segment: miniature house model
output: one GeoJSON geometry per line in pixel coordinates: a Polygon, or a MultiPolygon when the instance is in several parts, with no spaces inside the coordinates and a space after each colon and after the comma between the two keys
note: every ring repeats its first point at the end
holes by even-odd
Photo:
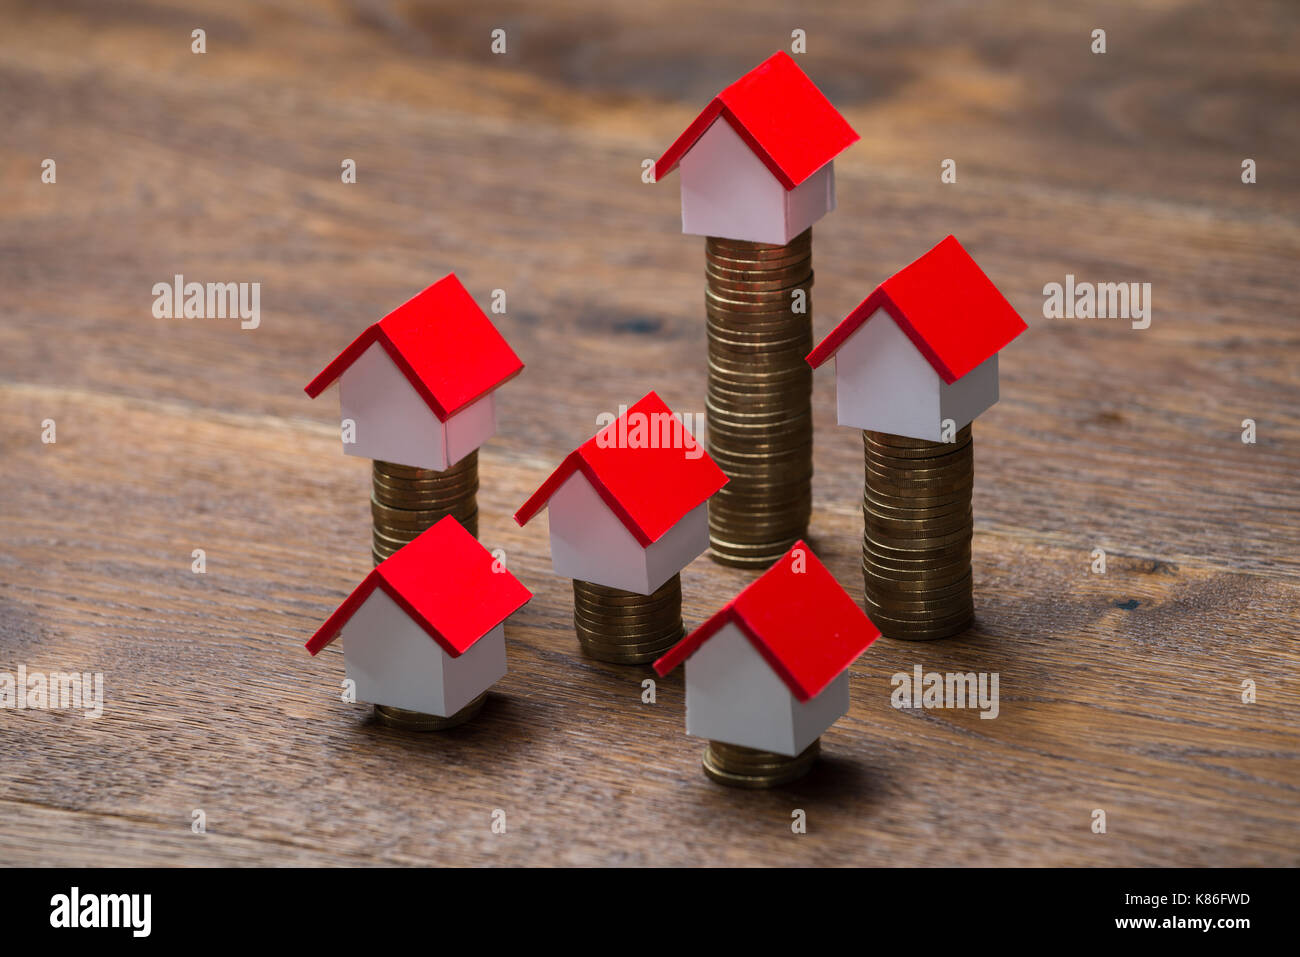
{"type": "Polygon", "coordinates": [[[648,596],[709,547],[706,502],[728,479],[661,399],[653,391],[569,455],[514,516],[521,526],[548,505],[552,561],[556,574],[648,596]]]}
{"type": "Polygon", "coordinates": [[[933,441],[944,441],[942,421],[951,419],[956,430],[965,426],[998,400],[998,352],[1028,327],[955,238],[951,236],[881,284],[807,356],[814,369],[835,356],[838,421],[840,425],[933,441]]]}
{"type": "Polygon", "coordinates": [[[683,233],[776,244],[786,244],[835,207],[833,158],[860,137],[783,50],[721,92],[658,160],[654,169],[657,182],[680,164],[683,233]]]}
{"type": "Polygon", "coordinates": [[[304,389],[313,399],[338,379],[346,453],[412,467],[444,471],[476,449],[496,431],[493,391],[523,370],[523,364],[453,273],[431,286],[365,330],[304,389]],[[354,423],[353,441],[348,441],[346,423],[354,423]]]}
{"type": "Polygon", "coordinates": [[[305,645],[313,656],[339,636],[343,639],[347,677],[354,682],[357,700],[444,717],[451,716],[470,703],[506,673],[504,620],[532,597],[528,590],[504,568],[496,569],[494,557],[452,517],[446,517],[375,568],[305,645]]]}
{"type": "Polygon", "coordinates": [[[687,734],[786,756],[799,755],[849,709],[847,667],[880,635],[878,630],[801,540],[765,573],[653,665],[662,677],[685,660],[687,734]]]}

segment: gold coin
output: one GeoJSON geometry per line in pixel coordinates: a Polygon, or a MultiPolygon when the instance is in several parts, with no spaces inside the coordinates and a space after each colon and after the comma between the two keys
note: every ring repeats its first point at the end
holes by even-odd
{"type": "Polygon", "coordinates": [[[446,730],[467,722],[480,711],[486,699],[487,692],[485,691],[453,715],[446,717],[431,715],[405,709],[382,705],[374,705],[375,716],[383,724],[403,730],[419,731],[446,730]]]}
{"type": "Polygon", "coordinates": [[[799,271],[771,276],[756,276],[752,274],[746,279],[730,278],[721,275],[711,268],[707,275],[707,291],[717,299],[729,300],[743,297],[747,300],[760,294],[765,301],[775,298],[795,298],[790,294],[793,289],[810,286],[812,272],[799,271]]]}
{"type": "Polygon", "coordinates": [[[585,653],[598,660],[614,663],[643,663],[654,660],[684,636],[681,614],[680,575],[675,575],[648,596],[574,579],[574,618],[575,632],[585,653]]]}
{"type": "Polygon", "coordinates": [[[815,762],[820,751],[820,738],[798,755],[790,757],[711,740],[705,749],[702,765],[704,771],[709,778],[723,785],[746,789],[768,789],[787,784],[806,775],[815,762]]]}
{"type": "Polygon", "coordinates": [[[746,315],[771,313],[776,314],[784,313],[790,316],[791,320],[810,321],[813,279],[809,278],[796,286],[775,292],[757,293],[716,292],[706,287],[705,294],[706,309],[710,309],[715,319],[725,319],[730,316],[736,322],[742,321],[746,315]],[[797,306],[803,307],[804,312],[794,312],[797,306]],[[796,289],[802,291],[802,296],[794,295],[796,289]]]}
{"type": "Polygon", "coordinates": [[[864,458],[866,462],[873,462],[885,466],[895,466],[903,468],[918,467],[935,467],[951,459],[958,458],[971,459],[973,447],[968,440],[964,445],[954,446],[945,446],[941,449],[885,450],[872,446],[864,446],[864,458]]]}

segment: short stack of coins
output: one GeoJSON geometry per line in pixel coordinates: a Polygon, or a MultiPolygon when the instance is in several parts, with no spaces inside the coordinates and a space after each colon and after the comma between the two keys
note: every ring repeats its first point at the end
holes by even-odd
{"type": "Polygon", "coordinates": [[[806,534],[811,511],[812,450],[811,369],[804,358],[812,347],[811,290],[813,280],[810,228],[783,246],[710,237],[706,239],[708,377],[706,407],[708,452],[731,481],[710,499],[708,511],[712,558],[725,565],[766,568],[806,534]]]}
{"type": "Polygon", "coordinates": [[[702,763],[705,774],[714,781],[729,786],[748,789],[761,789],[777,787],[801,778],[810,771],[820,752],[820,737],[798,755],[791,757],[711,740],[706,748],[702,763]]]}
{"type": "Polygon", "coordinates": [[[373,557],[376,565],[396,552],[444,517],[452,515],[473,535],[477,536],[477,494],[478,484],[477,455],[477,449],[444,471],[405,466],[374,460],[371,505],[373,521],[373,557]]]}
{"type": "Polygon", "coordinates": [[[870,431],[863,432],[865,460],[863,564],[866,612],[885,637],[915,640],[946,638],[964,631],[973,619],[971,560],[973,465],[971,429],[969,424],[957,432],[953,443],[935,442],[870,431]]]}
{"type": "Polygon", "coordinates": [[[442,731],[457,727],[473,718],[481,709],[487,697],[488,692],[484,691],[453,715],[445,717],[437,716],[391,706],[375,705],[374,710],[377,720],[390,727],[413,731],[442,731]]]}
{"type": "Polygon", "coordinates": [[[621,664],[639,664],[651,662],[660,657],[683,638],[685,633],[681,615],[681,594],[680,575],[674,575],[649,596],[574,579],[574,624],[579,641],[586,654],[598,660],[621,664]]]}

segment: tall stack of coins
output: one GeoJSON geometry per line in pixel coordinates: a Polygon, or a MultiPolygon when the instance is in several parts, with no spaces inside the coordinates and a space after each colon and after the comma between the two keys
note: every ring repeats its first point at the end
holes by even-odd
{"type": "Polygon", "coordinates": [[[685,636],[681,613],[681,594],[680,575],[675,574],[649,596],[574,579],[574,623],[579,642],[586,653],[597,660],[622,664],[640,664],[656,660],[685,636]]]}
{"type": "Polygon", "coordinates": [[[819,738],[797,756],[790,757],[716,741],[709,741],[703,760],[703,768],[707,776],[718,783],[739,788],[759,789],[776,787],[800,778],[811,769],[820,751],[819,738]]]}
{"type": "Polygon", "coordinates": [[[811,227],[783,246],[710,237],[706,239],[708,375],[706,407],[708,452],[731,481],[710,499],[708,512],[712,557],[723,565],[767,567],[806,534],[811,508],[812,450],[811,388],[812,370],[804,358],[812,347],[811,296],[811,227]]]}
{"type": "Polygon", "coordinates": [[[476,495],[478,487],[477,449],[446,470],[439,471],[374,461],[371,506],[373,521],[373,556],[376,566],[447,515],[453,515],[472,535],[477,536],[477,506],[476,495]]]}
{"type": "Polygon", "coordinates": [[[973,619],[971,560],[973,465],[972,429],[968,425],[958,431],[953,443],[933,442],[864,430],[865,464],[863,566],[867,614],[886,637],[919,640],[949,637],[965,630],[973,619]]]}

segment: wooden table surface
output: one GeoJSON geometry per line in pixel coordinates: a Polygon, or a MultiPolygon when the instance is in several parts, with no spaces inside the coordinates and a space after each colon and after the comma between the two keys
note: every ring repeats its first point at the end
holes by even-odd
{"type": "MultiPolygon", "coordinates": [[[[879,3],[511,2],[31,2],[0,7],[0,502],[0,672],[103,672],[104,716],[49,710],[0,711],[0,862],[30,864],[863,864],[1166,865],[1297,864],[1300,841],[1300,332],[1295,305],[1300,247],[1300,9],[1283,2],[879,3]],[[572,634],[570,583],[551,573],[544,520],[519,530],[510,515],[567,451],[594,432],[597,414],[657,389],[678,412],[704,408],[703,240],[680,235],[677,178],[647,186],[639,175],[718,89],[785,45],[796,27],[808,35],[800,62],[863,137],[837,161],[839,208],[815,227],[815,333],[820,337],[876,284],[954,232],[1031,326],[1002,356],[1001,401],[976,423],[975,629],[938,644],[880,640],[851,668],[851,711],[823,736],[824,760],[806,780],[775,793],[717,788],[700,773],[701,741],[685,736],[681,672],[659,682],[656,705],[640,702],[645,671],[584,660],[572,634]],[[301,645],[369,569],[369,462],[341,455],[334,394],[310,402],[301,387],[364,326],[452,269],[485,307],[494,288],[508,291],[508,314],[495,320],[528,366],[500,395],[499,432],[481,451],[480,536],[536,594],[508,626],[509,672],[474,722],[448,734],[408,735],[377,726],[367,705],[341,702],[342,649],[311,658],[301,645]],[[179,273],[193,281],[261,282],[261,323],[152,317],[152,286],[179,273]],[[1065,279],[1151,282],[1153,322],[1043,318],[1043,285],[1065,279]],[[891,708],[891,674],[924,670],[1000,674],[1000,714],[891,708]],[[490,54],[490,31],[506,29],[507,54],[490,54]],[[1107,30],[1107,53],[1089,52],[1094,28],[1107,30]],[[1258,183],[1241,183],[1242,159],[1257,161],[1258,183]],[[192,29],[206,29],[207,53],[191,53],[192,29]],[[1095,547],[1109,554],[1105,575],[1090,572],[1095,547]],[[792,810],[807,812],[807,834],[791,833],[792,810]],[[343,159],[356,160],[357,183],[340,182],[343,159]],[[56,183],[41,183],[42,159],[56,160],[56,183]],[[945,158],[956,160],[957,183],[940,183],[945,158]],[[1257,443],[1241,442],[1244,418],[1257,422],[1257,443]],[[191,571],[193,549],[206,551],[206,574],[191,571]]],[[[817,375],[814,548],[845,587],[860,597],[860,434],[836,427],[830,369],[817,375]]],[[[700,558],[682,574],[687,625],[697,624],[753,577],[700,558]]]]}

